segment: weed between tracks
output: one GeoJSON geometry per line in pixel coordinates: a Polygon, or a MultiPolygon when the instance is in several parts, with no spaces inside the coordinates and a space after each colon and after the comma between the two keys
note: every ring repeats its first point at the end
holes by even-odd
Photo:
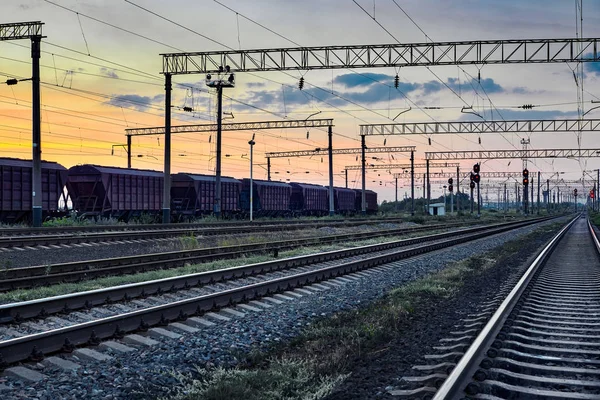
{"type": "MultiPolygon", "coordinates": [[[[0,294],[0,304],[31,300],[54,296],[115,286],[131,283],[143,282],[202,272],[235,267],[244,265],[274,260],[273,255],[263,254],[261,255],[250,255],[235,259],[214,261],[202,264],[187,265],[176,268],[144,272],[130,275],[105,277],[77,283],[65,283],[37,288],[16,290],[0,294]]],[[[423,233],[413,233],[413,234],[371,239],[367,240],[317,246],[305,247],[279,252],[278,258],[284,258],[337,250],[409,238],[414,236],[423,235],[423,233]]],[[[433,234],[440,231],[431,231],[426,234],[433,234]]],[[[48,266],[46,273],[51,272],[48,266]]],[[[0,279],[3,274],[0,268],[0,279]]]]}
{"type": "Polygon", "coordinates": [[[211,370],[199,369],[196,379],[179,375],[183,388],[169,398],[180,400],[217,400],[234,399],[255,400],[296,399],[322,399],[328,395],[349,376],[357,359],[370,357],[387,350],[386,344],[400,336],[408,318],[431,301],[442,301],[456,295],[466,281],[503,262],[542,234],[556,231],[563,224],[552,224],[540,228],[526,236],[509,242],[497,249],[452,264],[443,270],[393,290],[383,298],[361,309],[341,312],[313,324],[289,344],[280,345],[265,353],[254,352],[246,356],[243,366],[230,369],[217,368],[211,370]]]}

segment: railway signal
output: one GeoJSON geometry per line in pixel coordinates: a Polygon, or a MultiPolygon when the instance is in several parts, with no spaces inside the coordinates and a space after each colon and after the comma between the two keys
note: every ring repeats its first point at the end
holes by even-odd
{"type": "Polygon", "coordinates": [[[596,198],[595,197],[594,191],[592,188],[589,193],[589,197],[592,199],[596,198]]]}
{"type": "Polygon", "coordinates": [[[523,171],[523,185],[527,186],[529,183],[529,173],[528,169],[525,168],[523,171]]]}
{"type": "Polygon", "coordinates": [[[453,192],[453,185],[451,184],[447,186],[449,187],[448,188],[449,192],[453,192]]]}
{"type": "Polygon", "coordinates": [[[478,163],[473,166],[473,171],[475,174],[479,174],[480,170],[480,164],[478,163]]]}

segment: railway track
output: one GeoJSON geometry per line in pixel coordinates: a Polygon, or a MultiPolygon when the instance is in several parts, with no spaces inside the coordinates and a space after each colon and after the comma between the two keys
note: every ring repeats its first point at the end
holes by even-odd
{"type": "Polygon", "coordinates": [[[453,332],[454,337],[442,339],[443,345],[437,348],[441,354],[427,356],[431,365],[414,367],[422,372],[423,376],[403,378],[404,382],[414,382],[412,389],[397,391],[393,394],[410,398],[463,399],[600,399],[600,243],[590,223],[583,218],[575,218],[544,247],[514,286],[509,289],[489,318],[475,315],[462,326],[463,331],[453,332]],[[478,323],[482,327],[473,340],[466,336],[478,329],[478,323]]]}
{"type": "MultiPolygon", "coordinates": [[[[136,256],[117,257],[104,259],[72,262],[59,264],[7,269],[0,272],[0,292],[48,285],[66,282],[75,282],[99,277],[129,274],[153,270],[174,268],[195,263],[203,263],[217,260],[237,258],[251,254],[271,253],[275,256],[281,251],[304,246],[330,244],[353,240],[361,240],[452,228],[463,224],[442,224],[436,225],[394,229],[379,231],[325,236],[250,244],[226,246],[211,248],[167,252],[136,256]]],[[[426,237],[398,242],[398,246],[427,241],[426,237]]],[[[458,232],[454,231],[443,235],[437,235],[436,238],[449,237],[458,232]]],[[[484,227],[476,227],[464,232],[475,232],[484,227]]]]}
{"type": "Polygon", "coordinates": [[[403,218],[345,218],[347,219],[331,220],[326,221],[322,220],[294,219],[286,220],[258,221],[251,222],[245,221],[210,222],[189,223],[151,224],[122,224],[106,225],[62,226],[34,228],[29,227],[25,228],[18,227],[0,229],[0,237],[19,236],[27,236],[36,235],[80,233],[101,232],[142,231],[146,231],[170,229],[189,229],[212,228],[240,226],[289,225],[300,225],[306,223],[320,223],[326,225],[336,225],[351,222],[361,223],[370,222],[376,223],[395,222],[403,222],[403,218]]]}
{"type": "Polygon", "coordinates": [[[287,224],[283,223],[229,224],[225,226],[212,226],[202,225],[183,227],[154,228],[150,230],[137,229],[131,230],[105,231],[74,231],[68,232],[60,231],[46,231],[46,227],[42,229],[43,234],[25,234],[5,236],[0,236],[0,248],[7,248],[14,247],[27,248],[35,246],[51,246],[97,242],[106,242],[127,240],[171,238],[187,235],[201,235],[205,236],[218,235],[237,234],[270,231],[288,231],[326,227],[348,227],[360,225],[374,225],[384,223],[404,222],[400,219],[363,219],[359,220],[348,220],[340,222],[307,222],[287,224]]]}
{"type": "Polygon", "coordinates": [[[4,331],[21,329],[23,336],[0,340],[0,356],[4,363],[13,363],[30,359],[39,359],[42,355],[62,351],[72,351],[74,347],[95,344],[104,339],[123,337],[125,334],[188,319],[191,315],[199,315],[221,307],[260,298],[275,293],[358,272],[365,269],[377,268],[387,263],[416,256],[537,223],[546,219],[497,225],[475,232],[456,234],[450,239],[438,238],[428,243],[400,250],[394,249],[383,251],[379,247],[368,246],[338,252],[332,260],[326,260],[333,255],[328,253],[245,266],[234,268],[92,291],[1,306],[0,313],[4,331]],[[53,330],[44,325],[48,315],[60,313],[59,319],[67,325],[53,330]]]}

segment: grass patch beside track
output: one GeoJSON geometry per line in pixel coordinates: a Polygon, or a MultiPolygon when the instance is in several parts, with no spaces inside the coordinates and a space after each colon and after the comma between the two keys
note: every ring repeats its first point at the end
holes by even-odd
{"type": "MultiPolygon", "coordinates": [[[[135,283],[196,273],[216,270],[269,261],[276,259],[271,255],[264,254],[260,255],[254,255],[233,259],[221,260],[200,264],[188,265],[176,268],[151,271],[129,275],[105,277],[77,283],[66,283],[29,289],[20,289],[0,294],[0,304],[31,300],[84,291],[99,289],[131,283],[135,283]]],[[[433,231],[423,232],[357,241],[339,243],[317,246],[303,247],[279,252],[278,259],[306,255],[386,242],[443,232],[439,230],[433,231]]]]}
{"type": "Polygon", "coordinates": [[[299,336],[289,343],[276,346],[269,352],[253,352],[243,360],[243,366],[229,369],[218,368],[210,370],[198,369],[198,376],[194,378],[179,376],[183,387],[169,398],[180,400],[222,400],[241,397],[246,400],[295,399],[320,399],[325,397],[348,377],[356,360],[385,350],[388,342],[400,337],[411,315],[418,312],[432,301],[442,302],[458,293],[466,281],[484,273],[488,269],[502,263],[540,235],[556,231],[565,224],[554,223],[540,228],[526,236],[509,242],[496,249],[452,264],[443,270],[390,291],[385,297],[360,309],[341,312],[312,324],[299,336]]]}

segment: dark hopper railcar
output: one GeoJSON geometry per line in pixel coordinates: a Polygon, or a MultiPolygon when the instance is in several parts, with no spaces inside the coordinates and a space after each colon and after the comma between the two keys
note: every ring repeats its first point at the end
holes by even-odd
{"type": "MultiPolygon", "coordinates": [[[[214,208],[216,179],[215,176],[185,173],[179,173],[171,176],[171,208],[175,217],[180,219],[188,217],[199,216],[212,213],[214,208]]],[[[221,209],[222,215],[231,217],[236,215],[240,210],[240,202],[239,202],[242,185],[242,181],[229,177],[221,177],[221,209]]]]}
{"type": "Polygon", "coordinates": [[[79,165],[68,169],[67,189],[73,204],[73,209],[80,215],[85,217],[90,216],[114,217],[124,220],[128,220],[132,217],[144,214],[158,215],[162,207],[163,181],[163,174],[156,171],[87,165],[79,165]]]}
{"type": "MultiPolygon", "coordinates": [[[[371,190],[365,190],[366,210],[366,214],[376,214],[378,210],[377,197],[377,193],[371,190]]],[[[358,214],[362,212],[362,189],[353,189],[356,194],[356,201],[355,206],[358,214]]]]}
{"type": "MultiPolygon", "coordinates": [[[[351,189],[338,187],[334,187],[334,208],[337,213],[346,215],[355,213],[356,195],[355,191],[351,189]]],[[[326,187],[329,196],[329,186],[326,187]]]]}
{"type": "Polygon", "coordinates": [[[302,183],[290,183],[292,190],[290,201],[290,210],[297,214],[316,216],[322,216],[327,214],[329,210],[328,203],[328,189],[322,186],[302,183]]]}
{"type": "MultiPolygon", "coordinates": [[[[290,214],[290,199],[292,191],[292,187],[288,183],[260,180],[253,179],[253,214],[257,216],[286,216],[290,214]]],[[[244,214],[249,214],[250,206],[250,179],[245,178],[243,181],[242,191],[240,195],[240,204],[244,214]]]]}
{"type": "MultiPolygon", "coordinates": [[[[27,160],[11,158],[0,158],[0,174],[2,178],[2,186],[0,190],[0,221],[12,223],[31,220],[32,211],[32,160],[27,160]]],[[[41,167],[42,187],[42,210],[43,219],[63,214],[67,203],[67,197],[64,191],[67,175],[67,169],[58,163],[42,161],[41,167]]]]}

